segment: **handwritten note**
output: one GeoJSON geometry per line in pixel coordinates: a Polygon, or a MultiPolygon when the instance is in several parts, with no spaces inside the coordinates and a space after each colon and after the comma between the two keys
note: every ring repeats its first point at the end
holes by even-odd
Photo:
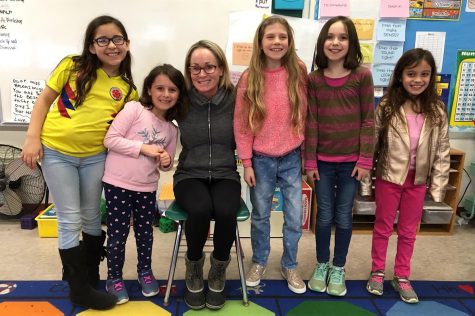
{"type": "Polygon", "coordinates": [[[41,92],[45,85],[45,81],[43,80],[12,79],[11,88],[11,117],[14,122],[29,122],[32,110],[37,97],[41,92]]]}
{"type": "Polygon", "coordinates": [[[372,19],[354,19],[352,20],[355,26],[359,40],[373,40],[374,20],[372,19]]]}
{"type": "Polygon", "coordinates": [[[4,4],[2,0],[0,10],[0,51],[5,51],[10,53],[14,53],[13,51],[17,50],[18,44],[18,39],[16,35],[18,30],[23,26],[23,20],[18,14],[15,9],[16,2],[10,1],[14,5],[10,5],[10,3],[5,3],[4,4]]]}
{"type": "Polygon", "coordinates": [[[345,16],[349,16],[350,14],[350,5],[349,0],[320,0],[320,9],[319,13],[320,17],[331,17],[340,15],[345,16]]]}
{"type": "Polygon", "coordinates": [[[253,44],[251,43],[233,43],[232,64],[235,65],[248,66],[251,58],[252,52],[252,48],[253,44]]]}
{"type": "Polygon", "coordinates": [[[405,0],[381,0],[380,9],[380,17],[393,18],[407,18],[409,15],[409,1],[405,0]]]}
{"type": "Polygon", "coordinates": [[[392,41],[403,42],[405,41],[405,37],[406,21],[404,20],[380,20],[377,25],[377,41],[392,41]]]}
{"type": "Polygon", "coordinates": [[[390,64],[381,64],[377,65],[373,65],[372,71],[373,77],[374,86],[388,86],[390,79],[394,69],[394,65],[390,64]]]}
{"type": "Polygon", "coordinates": [[[403,51],[403,43],[395,42],[377,42],[374,53],[374,63],[390,63],[395,64],[402,55],[403,51]]]}
{"type": "Polygon", "coordinates": [[[368,64],[373,63],[373,44],[371,43],[360,43],[361,50],[363,57],[363,62],[364,64],[368,64]]]}

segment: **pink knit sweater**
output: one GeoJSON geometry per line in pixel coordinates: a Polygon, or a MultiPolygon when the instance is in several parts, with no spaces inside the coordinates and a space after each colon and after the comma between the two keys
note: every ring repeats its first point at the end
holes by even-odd
{"type": "MultiPolygon", "coordinates": [[[[245,113],[247,114],[244,96],[248,82],[248,72],[246,71],[242,76],[237,88],[236,99],[236,103],[234,115],[234,131],[238,154],[239,158],[242,159],[244,168],[252,165],[251,159],[254,152],[268,156],[275,157],[283,156],[301,145],[304,139],[303,132],[299,135],[294,131],[291,121],[291,111],[288,94],[288,73],[284,67],[272,70],[266,70],[264,73],[264,103],[266,107],[266,115],[261,128],[259,132],[255,135],[247,128],[245,113]]],[[[307,111],[306,86],[300,92],[299,96],[300,102],[300,110],[304,121],[307,111]]],[[[303,75],[308,76],[305,72],[303,75]]]]}

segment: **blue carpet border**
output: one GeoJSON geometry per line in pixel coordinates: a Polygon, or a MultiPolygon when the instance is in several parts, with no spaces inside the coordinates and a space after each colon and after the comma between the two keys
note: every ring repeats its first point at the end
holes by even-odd
{"type": "MultiPolygon", "coordinates": [[[[373,296],[365,290],[366,281],[347,280],[348,294],[343,298],[329,296],[325,293],[319,293],[308,291],[304,294],[294,294],[288,289],[285,280],[264,280],[259,287],[248,288],[249,300],[273,311],[276,315],[281,316],[287,315],[292,308],[305,301],[319,301],[332,302],[343,301],[348,302],[378,315],[389,315],[396,305],[401,302],[398,295],[390,285],[388,281],[385,282],[384,296],[373,296]]],[[[12,288],[11,292],[6,294],[0,294],[0,302],[11,301],[49,301],[63,312],[65,316],[73,316],[82,311],[82,308],[73,306],[68,299],[69,288],[64,281],[0,281],[0,293],[8,292],[8,287],[12,288]],[[16,288],[12,287],[16,283],[16,288]]],[[[475,281],[466,282],[458,281],[412,281],[412,285],[417,293],[421,302],[436,302],[471,316],[475,316],[475,281]]],[[[160,280],[161,292],[157,297],[147,298],[142,296],[139,284],[136,280],[127,280],[125,283],[131,300],[142,301],[146,300],[151,301],[168,311],[173,315],[179,316],[188,310],[182,299],[185,287],[184,280],[175,280],[169,307],[163,306],[163,295],[166,281],[160,280]]],[[[226,286],[226,294],[228,299],[238,300],[242,299],[240,282],[236,280],[229,280],[226,286]]],[[[101,280],[99,290],[104,291],[105,282],[101,280]]]]}

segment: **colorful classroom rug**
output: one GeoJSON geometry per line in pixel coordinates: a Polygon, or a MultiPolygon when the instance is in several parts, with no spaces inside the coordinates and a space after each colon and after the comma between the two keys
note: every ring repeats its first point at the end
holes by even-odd
{"type": "MultiPolygon", "coordinates": [[[[243,306],[240,284],[237,280],[227,281],[227,294],[228,300],[224,308],[219,311],[202,310],[198,311],[189,310],[182,299],[185,285],[183,280],[175,281],[169,306],[165,307],[163,301],[165,285],[161,286],[161,293],[151,299],[143,297],[137,281],[125,281],[130,298],[129,302],[107,311],[86,310],[72,305],[67,296],[69,290],[67,284],[61,281],[0,281],[0,316],[7,316],[135,316],[205,315],[246,316],[298,316],[321,315],[349,316],[384,315],[392,316],[401,315],[453,316],[470,315],[475,316],[475,282],[412,281],[413,286],[420,298],[420,303],[413,305],[403,303],[387,281],[385,283],[384,294],[381,298],[370,294],[365,290],[366,281],[347,281],[348,293],[344,298],[331,297],[326,294],[315,293],[310,291],[302,295],[294,294],[288,290],[286,282],[278,280],[264,281],[259,286],[248,289],[250,303],[248,307],[243,306]]],[[[104,286],[103,280],[100,286],[104,286]]],[[[165,284],[164,280],[159,284],[165,284]]]]}

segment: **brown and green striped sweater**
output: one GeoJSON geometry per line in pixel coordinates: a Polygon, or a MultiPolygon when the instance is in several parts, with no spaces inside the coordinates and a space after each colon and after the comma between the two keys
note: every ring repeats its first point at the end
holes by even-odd
{"type": "Polygon", "coordinates": [[[306,124],[305,143],[305,169],[310,170],[317,169],[317,160],[332,162],[351,162],[356,161],[357,166],[366,169],[372,169],[374,146],[374,90],[371,72],[367,67],[359,66],[346,77],[339,80],[342,84],[338,86],[330,86],[323,74],[323,70],[314,71],[309,75],[308,96],[308,112],[306,124]]]}

